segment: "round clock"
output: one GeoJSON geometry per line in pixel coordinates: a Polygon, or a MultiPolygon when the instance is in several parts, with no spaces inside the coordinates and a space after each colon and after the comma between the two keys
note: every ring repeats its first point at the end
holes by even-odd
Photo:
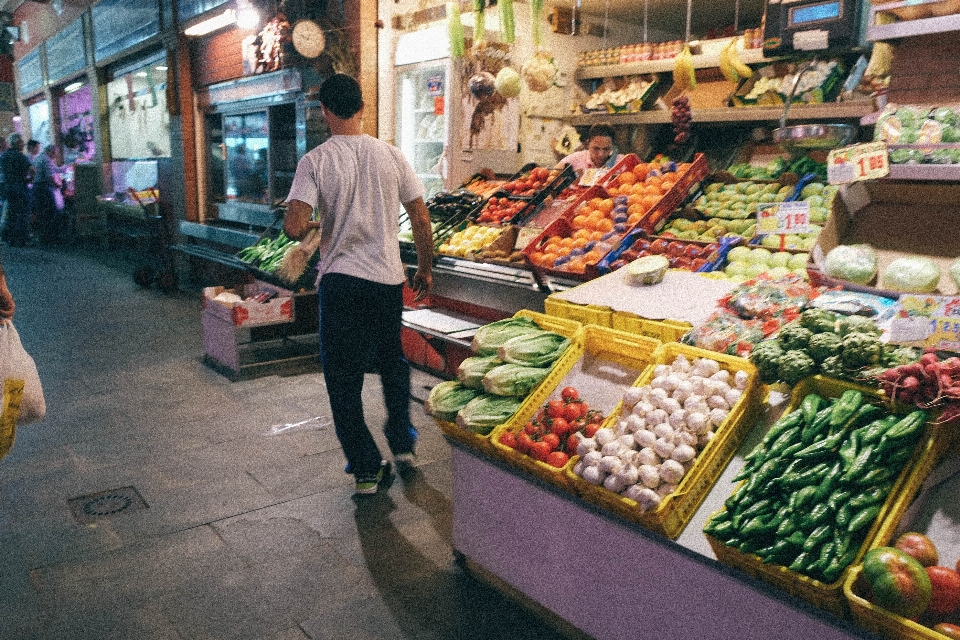
{"type": "Polygon", "coordinates": [[[325,35],[322,27],[313,20],[304,19],[296,22],[292,29],[292,42],[295,49],[298,53],[306,58],[314,58],[320,55],[323,51],[325,47],[325,35]]]}

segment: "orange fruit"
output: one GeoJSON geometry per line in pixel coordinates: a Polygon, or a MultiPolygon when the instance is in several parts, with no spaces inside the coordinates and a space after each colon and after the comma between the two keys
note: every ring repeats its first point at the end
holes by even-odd
{"type": "Polygon", "coordinates": [[[617,185],[631,185],[635,183],[637,179],[636,175],[629,171],[625,171],[619,175],[617,179],[617,185]]]}
{"type": "Polygon", "coordinates": [[[614,225],[613,220],[609,218],[603,218],[598,221],[596,229],[603,232],[608,232],[612,230],[614,225]]]}
{"type": "Polygon", "coordinates": [[[604,234],[600,231],[594,230],[595,231],[591,231],[590,240],[593,241],[600,241],[602,238],[604,234]]]}
{"type": "Polygon", "coordinates": [[[643,213],[630,213],[628,217],[627,224],[629,226],[633,226],[639,223],[643,218],[643,213]]]}
{"type": "Polygon", "coordinates": [[[585,246],[588,242],[588,238],[581,236],[574,238],[573,244],[573,248],[581,248],[585,246]]]}
{"type": "Polygon", "coordinates": [[[589,220],[588,216],[582,215],[577,215],[572,219],[571,223],[574,229],[580,230],[586,227],[589,220]]]}
{"type": "Polygon", "coordinates": [[[574,241],[573,237],[566,237],[561,239],[559,243],[560,247],[564,248],[568,250],[573,247],[574,241]]]}
{"type": "Polygon", "coordinates": [[[600,212],[605,215],[609,214],[612,210],[614,205],[613,199],[607,198],[601,201],[597,206],[596,209],[600,212]]]}

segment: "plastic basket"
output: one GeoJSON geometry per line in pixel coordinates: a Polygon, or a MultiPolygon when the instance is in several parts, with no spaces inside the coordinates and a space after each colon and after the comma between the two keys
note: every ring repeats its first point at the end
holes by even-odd
{"type": "MultiPolygon", "coordinates": [[[[835,582],[828,584],[790,570],[782,565],[765,564],[759,556],[744,553],[726,545],[709,535],[705,534],[718,560],[724,564],[740,570],[840,617],[850,615],[850,607],[844,593],[844,584],[852,567],[861,560],[865,552],[880,541],[889,539],[895,525],[889,524],[889,518],[895,515],[897,520],[907,508],[924,480],[947,447],[948,439],[934,438],[935,430],[929,424],[926,432],[895,482],[876,519],[867,533],[854,561],[835,582]]],[[[784,415],[796,409],[807,394],[816,393],[827,399],[839,397],[845,390],[854,389],[864,394],[865,401],[882,402],[882,397],[878,390],[822,376],[813,376],[802,381],[795,387],[784,415]]]]}
{"type": "MultiPolygon", "coordinates": [[[[637,502],[601,487],[589,483],[573,473],[572,468],[576,461],[572,460],[566,471],[572,487],[584,499],[667,537],[673,539],[680,535],[733,456],[743,439],[754,427],[761,414],[761,392],[756,369],[748,360],[677,343],[662,344],[654,356],[654,365],[668,364],[681,354],[689,359],[706,358],[716,361],[732,374],[742,370],[749,374],[748,384],[737,403],[731,410],[725,422],[717,428],[714,438],[705,446],[674,492],[662,498],[659,506],[642,513],[637,502]]],[[[652,367],[636,381],[635,386],[644,386],[654,378],[652,367]]],[[[604,426],[613,427],[618,419],[623,405],[618,405],[604,426]]]]}
{"type": "MultiPolygon", "coordinates": [[[[583,325],[577,322],[527,310],[521,310],[512,317],[528,317],[543,329],[563,335],[571,340],[569,347],[554,363],[549,374],[528,394],[509,421],[522,420],[521,425],[531,418],[537,409],[546,399],[566,373],[579,358],[583,351],[583,325]]],[[[450,438],[491,456],[497,456],[491,442],[491,434],[496,430],[496,426],[487,435],[477,434],[463,429],[454,423],[434,418],[441,432],[450,438]]]]}
{"type": "Polygon", "coordinates": [[[599,305],[574,303],[558,298],[553,294],[544,299],[544,309],[546,314],[579,322],[585,325],[594,325],[607,328],[612,328],[612,309],[599,305]]]}
{"type": "MultiPolygon", "coordinates": [[[[583,347],[577,360],[591,356],[605,363],[622,367],[624,371],[637,371],[639,376],[650,366],[660,345],[659,341],[588,324],[583,330],[583,347]]],[[[560,395],[557,390],[569,385],[580,387],[586,378],[585,374],[574,376],[574,369],[577,362],[573,362],[556,382],[542,402],[532,407],[532,411],[525,415],[518,411],[510,421],[496,428],[489,439],[498,457],[527,472],[549,483],[569,490],[569,475],[565,472],[572,462],[559,469],[500,443],[499,438],[506,430],[518,434],[545,402],[560,395]]],[[[618,401],[596,403],[590,400],[590,406],[608,412],[619,406],[618,401]]],[[[606,379],[593,382],[607,383],[606,379]]]]}
{"type": "Polygon", "coordinates": [[[677,342],[692,329],[692,325],[685,322],[666,319],[662,320],[650,320],[629,312],[613,311],[611,318],[611,326],[615,329],[653,338],[665,343],[677,342]]]}

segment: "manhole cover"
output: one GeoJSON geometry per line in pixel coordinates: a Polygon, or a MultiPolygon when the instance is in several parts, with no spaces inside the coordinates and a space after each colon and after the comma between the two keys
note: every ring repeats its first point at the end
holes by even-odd
{"type": "Polygon", "coordinates": [[[147,508],[147,504],[134,487],[130,486],[117,489],[108,490],[71,499],[68,503],[75,518],[82,522],[92,522],[100,518],[111,516],[120,513],[147,508]]]}

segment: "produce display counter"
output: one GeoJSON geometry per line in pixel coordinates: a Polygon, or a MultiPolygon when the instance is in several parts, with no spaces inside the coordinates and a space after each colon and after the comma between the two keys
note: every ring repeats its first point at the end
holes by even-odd
{"type": "MultiPolygon", "coordinates": [[[[737,640],[756,638],[839,640],[876,638],[858,627],[715,561],[700,530],[710,512],[720,504],[729,490],[729,480],[744,462],[739,454],[676,542],[623,520],[452,439],[453,492],[453,538],[455,551],[468,561],[525,596],[565,622],[596,639],[677,638],[704,637],[737,640]]],[[[756,443],[748,441],[743,452],[756,443]]]]}

